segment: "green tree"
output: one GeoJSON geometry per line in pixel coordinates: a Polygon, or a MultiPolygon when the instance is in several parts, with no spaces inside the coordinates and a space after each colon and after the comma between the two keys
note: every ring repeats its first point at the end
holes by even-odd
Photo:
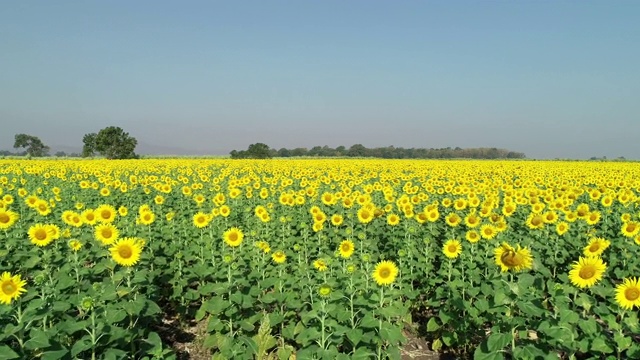
{"type": "Polygon", "coordinates": [[[111,126],[100,130],[97,134],[93,133],[87,134],[83,137],[84,146],[83,147],[83,156],[92,156],[93,154],[98,153],[109,159],[123,159],[138,158],[134,151],[137,144],[137,140],[119,127],[111,126]]]}
{"type": "Polygon", "coordinates": [[[14,148],[25,148],[27,154],[33,157],[38,157],[47,156],[50,148],[43,143],[38,137],[30,135],[24,134],[16,134],[15,137],[14,148]]]}
{"type": "Polygon", "coordinates": [[[233,150],[230,152],[231,158],[235,159],[246,158],[262,159],[271,158],[274,154],[278,155],[276,151],[272,151],[269,146],[263,143],[250,144],[247,150],[240,150],[242,151],[233,150]]]}
{"type": "Polygon", "coordinates": [[[95,133],[88,133],[90,134],[85,134],[83,137],[83,144],[82,156],[85,157],[89,157],[94,155],[96,151],[95,146],[95,142],[97,134],[95,133]]]}

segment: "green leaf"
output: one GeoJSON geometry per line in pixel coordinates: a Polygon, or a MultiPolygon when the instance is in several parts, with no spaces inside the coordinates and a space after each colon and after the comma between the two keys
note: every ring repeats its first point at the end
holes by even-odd
{"type": "Polygon", "coordinates": [[[428,322],[427,325],[427,330],[428,332],[432,332],[437,330],[441,327],[440,326],[437,322],[435,317],[431,317],[428,322]]]}
{"type": "Polygon", "coordinates": [[[117,360],[122,359],[127,357],[127,352],[124,351],[119,349],[113,348],[109,348],[104,352],[103,357],[104,360],[117,360]]]}
{"type": "Polygon", "coordinates": [[[606,343],[605,339],[602,337],[598,337],[593,340],[591,347],[591,350],[597,352],[606,354],[613,353],[614,349],[606,343]]]}
{"type": "Polygon", "coordinates": [[[364,337],[364,332],[360,329],[359,328],[355,328],[350,330],[346,333],[347,337],[352,344],[355,349],[362,339],[363,335],[364,337]]]}
{"type": "Polygon", "coordinates": [[[0,345],[0,360],[18,359],[20,356],[9,347],[5,345],[0,345]]]}
{"type": "Polygon", "coordinates": [[[629,337],[627,337],[617,332],[614,335],[614,339],[616,343],[618,349],[616,350],[621,351],[628,349],[631,345],[633,340],[629,337]]]}
{"type": "Polygon", "coordinates": [[[509,344],[510,344],[513,339],[512,333],[494,333],[488,336],[486,343],[487,343],[487,349],[490,351],[498,351],[503,349],[509,344]]]}
{"type": "Polygon", "coordinates": [[[365,314],[360,323],[360,327],[367,328],[373,328],[377,329],[379,326],[379,320],[374,317],[370,314],[365,314]]]}
{"type": "Polygon", "coordinates": [[[319,331],[315,328],[307,328],[302,331],[298,336],[296,340],[305,347],[314,340],[318,339],[321,335],[319,331]]]}
{"type": "Polygon", "coordinates": [[[79,340],[75,342],[71,350],[71,353],[72,357],[76,357],[83,352],[91,348],[92,346],[91,342],[87,334],[84,337],[79,340]]]}
{"type": "Polygon", "coordinates": [[[488,309],[489,311],[489,304],[487,300],[483,298],[482,298],[475,301],[474,306],[481,312],[486,312],[488,309]]]}
{"type": "Polygon", "coordinates": [[[356,350],[351,357],[352,360],[368,360],[372,358],[375,358],[375,355],[367,350],[365,347],[361,347],[357,349],[356,350]]]}
{"type": "Polygon", "coordinates": [[[448,323],[453,317],[448,313],[442,310],[440,310],[439,313],[439,317],[443,324],[443,325],[448,323]]]}
{"type": "Polygon", "coordinates": [[[25,348],[29,350],[44,349],[50,346],[49,337],[44,331],[36,329],[32,329],[30,333],[30,338],[25,343],[25,348]]]}
{"type": "Polygon", "coordinates": [[[404,337],[400,328],[395,326],[390,323],[384,323],[380,333],[381,338],[386,341],[393,346],[397,345],[404,341],[404,337]]]}
{"type": "Polygon", "coordinates": [[[486,342],[483,342],[480,347],[479,345],[474,352],[474,360],[504,360],[504,358],[501,352],[489,351],[486,346],[486,342]]]}
{"type": "Polygon", "coordinates": [[[585,334],[590,335],[591,335],[595,334],[599,332],[597,322],[592,318],[591,318],[578,322],[579,329],[580,328],[585,334]]]}
{"type": "Polygon", "coordinates": [[[40,359],[43,360],[57,360],[66,357],[69,353],[70,352],[66,349],[61,349],[63,350],[55,350],[47,351],[43,353],[40,359]]]}
{"type": "Polygon", "coordinates": [[[517,301],[516,305],[523,314],[535,317],[539,317],[543,315],[545,311],[540,301],[536,299],[531,301],[517,301]]]}
{"type": "Polygon", "coordinates": [[[551,355],[551,358],[555,359],[559,358],[554,354],[547,354],[542,350],[538,348],[533,345],[525,345],[527,346],[517,347],[513,350],[513,359],[539,359],[544,358],[548,355],[551,355]]]}

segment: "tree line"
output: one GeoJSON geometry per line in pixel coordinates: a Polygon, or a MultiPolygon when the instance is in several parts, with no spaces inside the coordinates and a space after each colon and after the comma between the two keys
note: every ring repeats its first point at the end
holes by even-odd
{"type": "MultiPolygon", "coordinates": [[[[85,134],[83,138],[83,148],[81,154],[67,154],[61,151],[56,152],[55,156],[88,157],[99,155],[111,159],[124,159],[139,158],[135,153],[135,149],[137,145],[137,140],[119,127],[109,126],[96,133],[85,134]]],[[[9,156],[13,155],[35,157],[44,157],[49,156],[50,147],[44,144],[40,138],[36,136],[27,134],[16,134],[14,140],[14,149],[24,149],[15,153],[8,151],[0,151],[0,156],[9,156]]]]}
{"type": "Polygon", "coordinates": [[[454,148],[449,147],[445,148],[406,148],[391,146],[386,147],[368,148],[360,144],[355,144],[348,148],[341,146],[334,148],[327,146],[316,146],[310,149],[304,148],[296,148],[292,149],[282,148],[278,150],[274,149],[263,143],[256,143],[249,146],[247,150],[234,150],[230,152],[231,158],[237,159],[244,158],[303,157],[368,157],[390,159],[450,159],[457,158],[480,159],[522,159],[526,157],[524,153],[496,148],[462,148],[458,147],[454,148]]]}

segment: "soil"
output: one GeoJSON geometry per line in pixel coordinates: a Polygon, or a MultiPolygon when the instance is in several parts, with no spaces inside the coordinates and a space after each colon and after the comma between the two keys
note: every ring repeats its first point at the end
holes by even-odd
{"type": "MultiPolygon", "coordinates": [[[[177,360],[210,360],[212,355],[210,351],[203,346],[203,341],[206,334],[206,321],[197,322],[193,321],[185,326],[180,324],[178,318],[166,318],[157,330],[163,340],[171,346],[177,355],[177,360]]],[[[401,360],[446,360],[455,359],[455,357],[430,350],[430,344],[424,339],[409,332],[404,332],[408,340],[401,350],[401,360]]]]}

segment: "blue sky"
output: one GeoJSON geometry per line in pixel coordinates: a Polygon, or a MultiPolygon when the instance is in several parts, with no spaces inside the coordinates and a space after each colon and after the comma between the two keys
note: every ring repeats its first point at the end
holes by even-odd
{"type": "Polygon", "coordinates": [[[111,125],[120,126],[134,136],[145,150],[165,153],[224,154],[260,141],[277,148],[349,145],[419,147],[497,147],[524,152],[530,158],[588,158],[592,156],[640,158],[640,1],[303,1],[19,1],[3,3],[0,19],[0,149],[11,149],[16,132],[36,135],[53,148],[81,148],[83,135],[111,125]]]}

